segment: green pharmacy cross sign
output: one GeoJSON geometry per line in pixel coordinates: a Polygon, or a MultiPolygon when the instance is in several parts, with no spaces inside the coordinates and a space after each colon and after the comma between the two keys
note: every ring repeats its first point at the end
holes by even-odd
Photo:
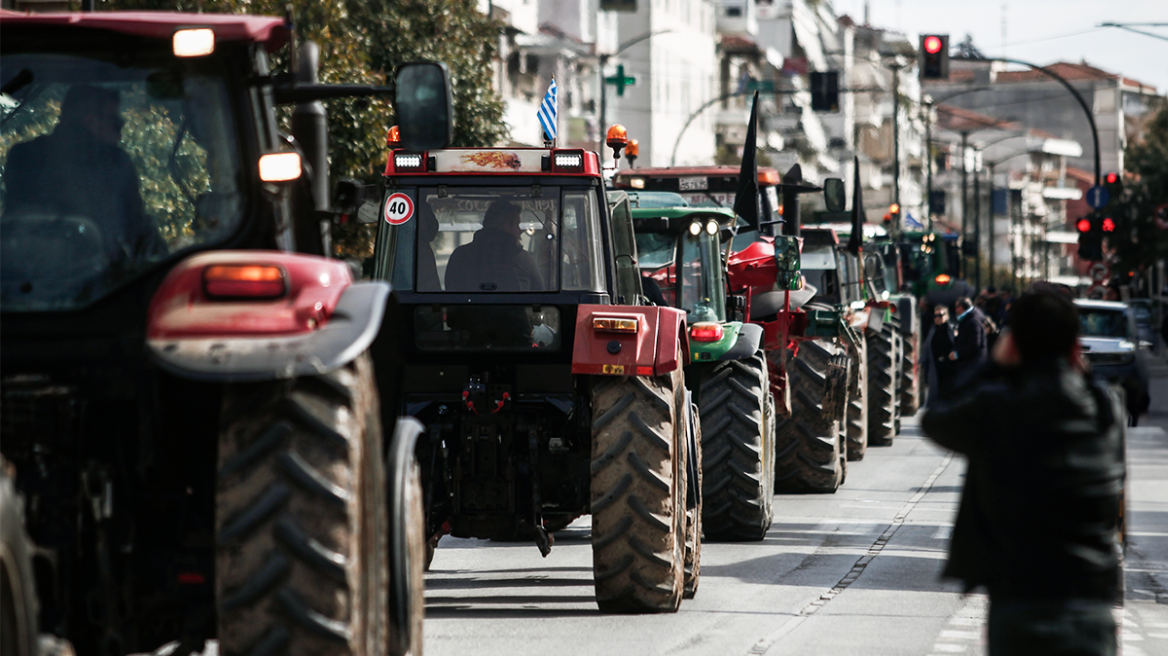
{"type": "Polygon", "coordinates": [[[626,86],[630,86],[635,85],[636,79],[631,76],[626,76],[623,64],[619,64],[615,76],[606,77],[604,81],[608,84],[617,86],[617,95],[623,97],[626,86]]]}

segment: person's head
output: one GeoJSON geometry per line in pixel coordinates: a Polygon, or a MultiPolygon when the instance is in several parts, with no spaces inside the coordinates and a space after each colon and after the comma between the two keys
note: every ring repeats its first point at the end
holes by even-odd
{"type": "Polygon", "coordinates": [[[419,218],[418,235],[419,243],[429,244],[435,239],[440,230],[440,224],[433,210],[427,202],[423,201],[419,203],[419,218]]]}
{"type": "Polygon", "coordinates": [[[935,324],[940,325],[946,323],[949,319],[949,311],[947,307],[943,305],[939,305],[934,308],[934,320],[935,324]]]}
{"type": "Polygon", "coordinates": [[[62,102],[59,125],[68,129],[83,129],[99,142],[109,145],[116,145],[121,140],[121,132],[124,122],[120,113],[120,100],[118,91],[84,84],[71,87],[62,102]]]}
{"type": "Polygon", "coordinates": [[[1078,310],[1074,304],[1062,294],[1052,291],[1027,292],[1013,303],[1007,324],[1020,361],[1025,363],[1073,356],[1077,350],[1080,327],[1078,310]]]}
{"type": "Polygon", "coordinates": [[[508,201],[502,200],[497,200],[489,206],[484,216],[483,227],[501,230],[517,238],[520,234],[520,207],[508,201]]]}
{"type": "Polygon", "coordinates": [[[962,314],[969,310],[972,306],[972,303],[969,297],[960,297],[955,303],[955,309],[958,314],[962,314]]]}

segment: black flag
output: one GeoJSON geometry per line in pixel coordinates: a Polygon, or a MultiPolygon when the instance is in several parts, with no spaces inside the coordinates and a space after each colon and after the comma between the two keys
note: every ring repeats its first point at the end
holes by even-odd
{"type": "Polygon", "coordinates": [[[846,248],[855,255],[859,254],[863,240],[863,228],[865,216],[863,206],[858,155],[854,159],[854,171],[853,204],[851,216],[851,234],[846,248]]]}
{"type": "Polygon", "coordinates": [[[760,221],[760,196],[758,182],[756,150],[757,146],[757,107],[759,95],[757,89],[754,94],[745,142],[736,196],[733,208],[734,212],[745,220],[753,229],[758,230],[760,221]]]}

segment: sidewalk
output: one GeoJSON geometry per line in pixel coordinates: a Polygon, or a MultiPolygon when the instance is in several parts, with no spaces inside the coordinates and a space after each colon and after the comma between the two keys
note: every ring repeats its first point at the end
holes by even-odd
{"type": "Polygon", "coordinates": [[[1121,635],[1124,656],[1162,656],[1168,653],[1168,364],[1160,357],[1149,366],[1151,403],[1148,414],[1142,419],[1139,427],[1129,429],[1128,444],[1130,528],[1125,567],[1126,592],[1121,635]]]}

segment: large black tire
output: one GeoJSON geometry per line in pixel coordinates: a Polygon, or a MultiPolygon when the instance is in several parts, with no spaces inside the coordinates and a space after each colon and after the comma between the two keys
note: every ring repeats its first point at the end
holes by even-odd
{"type": "Polygon", "coordinates": [[[0,653],[4,656],[35,656],[39,653],[37,623],[38,607],[32,561],[33,546],[26,532],[22,500],[7,472],[7,463],[0,458],[0,524],[3,528],[0,532],[0,653]]]}
{"type": "Polygon", "coordinates": [[[846,450],[842,447],[843,417],[830,418],[824,403],[828,385],[828,371],[832,358],[843,356],[843,347],[835,340],[808,340],[800,344],[797,357],[788,358],[786,365],[791,391],[792,414],[777,422],[775,441],[776,445],[775,490],[785,492],[835,492],[842,483],[846,461],[846,450]]]}
{"type": "Polygon", "coordinates": [[[703,441],[703,530],[707,541],[758,541],[764,538],[773,520],[773,476],[768,476],[770,467],[766,464],[774,459],[774,434],[767,435],[766,405],[769,394],[769,379],[765,354],[761,349],[746,360],[719,362],[708,369],[701,385],[699,402],[703,441]]]}
{"type": "Polygon", "coordinates": [[[684,397],[681,370],[657,377],[616,377],[599,379],[592,392],[592,420],[591,501],[594,580],[597,602],[601,612],[631,613],[676,612],[683,596],[684,582],[685,486],[684,449],[678,437],[684,397]]]}
{"type": "Polygon", "coordinates": [[[698,502],[694,508],[688,508],[688,498],[686,499],[687,507],[685,513],[685,541],[683,573],[683,598],[688,599],[694,598],[700,582],[700,564],[703,536],[702,517],[703,513],[702,494],[702,464],[703,452],[700,446],[702,434],[697,405],[690,404],[689,424],[692,428],[691,444],[688,452],[693,459],[692,463],[687,459],[687,471],[691,472],[687,485],[687,498],[689,494],[689,485],[695,485],[693,492],[698,502]]]}
{"type": "Polygon", "coordinates": [[[899,387],[901,411],[902,416],[913,417],[919,411],[921,394],[919,374],[920,366],[918,360],[920,337],[920,328],[915,325],[912,333],[902,334],[901,368],[900,383],[899,387]]]}
{"type": "Polygon", "coordinates": [[[868,359],[866,339],[860,339],[851,363],[849,375],[846,433],[846,460],[858,461],[863,459],[868,445],[869,437],[867,386],[867,363],[868,359]]]}
{"type": "Polygon", "coordinates": [[[885,446],[891,444],[896,433],[895,429],[897,393],[896,365],[899,355],[896,350],[896,333],[899,329],[892,321],[885,321],[880,331],[869,330],[865,332],[867,344],[868,370],[868,445],[885,446]]]}
{"type": "Polygon", "coordinates": [[[268,654],[349,656],[385,654],[387,646],[389,525],[385,465],[376,386],[369,357],[365,355],[332,374],[268,383],[229,386],[225,389],[220,438],[216,509],[216,591],[219,649],[222,654],[268,654]]]}

